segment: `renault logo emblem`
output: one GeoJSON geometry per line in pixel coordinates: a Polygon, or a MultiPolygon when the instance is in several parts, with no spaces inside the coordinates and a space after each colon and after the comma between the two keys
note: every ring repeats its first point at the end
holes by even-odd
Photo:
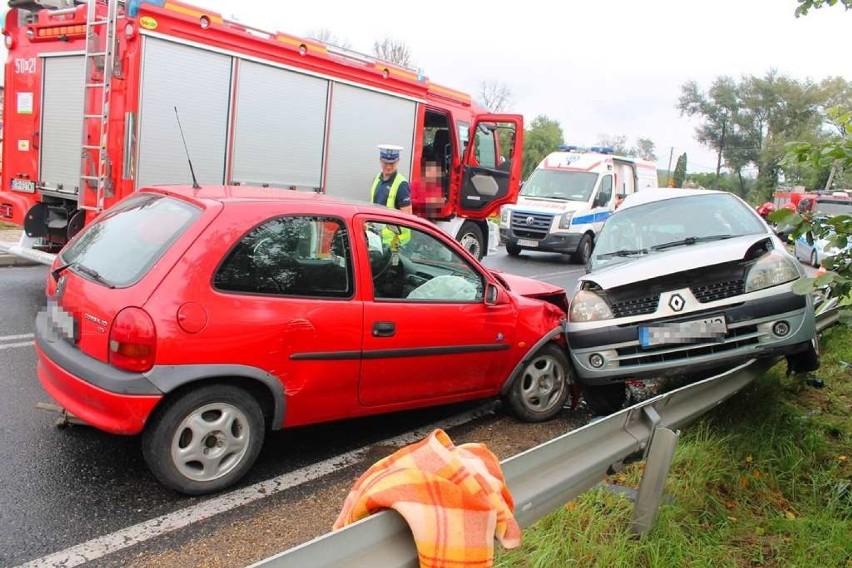
{"type": "Polygon", "coordinates": [[[673,294],[669,300],[669,304],[670,308],[676,312],[681,312],[684,308],[686,303],[683,297],[679,294],[673,294]]]}
{"type": "Polygon", "coordinates": [[[528,216],[525,221],[527,226],[531,226],[534,224],[535,220],[533,216],[528,216]]]}

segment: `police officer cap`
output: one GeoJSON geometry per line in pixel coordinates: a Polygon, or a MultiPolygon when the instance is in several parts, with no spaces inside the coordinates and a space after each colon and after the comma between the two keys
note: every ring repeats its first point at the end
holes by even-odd
{"type": "Polygon", "coordinates": [[[384,144],[380,144],[378,147],[380,151],[380,161],[387,163],[394,163],[400,160],[400,153],[403,148],[401,146],[384,144]]]}

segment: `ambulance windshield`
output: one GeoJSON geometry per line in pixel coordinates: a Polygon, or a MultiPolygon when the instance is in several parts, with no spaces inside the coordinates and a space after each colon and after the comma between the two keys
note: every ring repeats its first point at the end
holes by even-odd
{"type": "Polygon", "coordinates": [[[588,202],[592,194],[599,174],[587,172],[544,169],[536,169],[528,179],[520,191],[520,195],[526,197],[588,202]]]}

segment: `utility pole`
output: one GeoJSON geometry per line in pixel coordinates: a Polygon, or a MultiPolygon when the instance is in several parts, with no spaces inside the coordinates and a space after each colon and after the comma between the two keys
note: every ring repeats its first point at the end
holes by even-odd
{"type": "Polygon", "coordinates": [[[834,179],[838,164],[838,160],[835,160],[832,166],[832,168],[824,189],[825,192],[828,192],[834,179]]]}
{"type": "Polygon", "coordinates": [[[671,165],[673,156],[673,152],[674,148],[672,146],[670,149],[670,156],[668,164],[667,173],[667,187],[673,180],[671,169],[671,165]]]}

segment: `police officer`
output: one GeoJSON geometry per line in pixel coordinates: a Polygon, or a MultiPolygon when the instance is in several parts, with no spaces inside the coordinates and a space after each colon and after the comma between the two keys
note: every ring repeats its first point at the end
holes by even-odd
{"type": "Polygon", "coordinates": [[[381,172],[374,179],[371,190],[371,202],[397,209],[412,214],[411,193],[409,184],[402,174],[397,170],[402,146],[383,144],[378,146],[380,153],[381,172]]]}

